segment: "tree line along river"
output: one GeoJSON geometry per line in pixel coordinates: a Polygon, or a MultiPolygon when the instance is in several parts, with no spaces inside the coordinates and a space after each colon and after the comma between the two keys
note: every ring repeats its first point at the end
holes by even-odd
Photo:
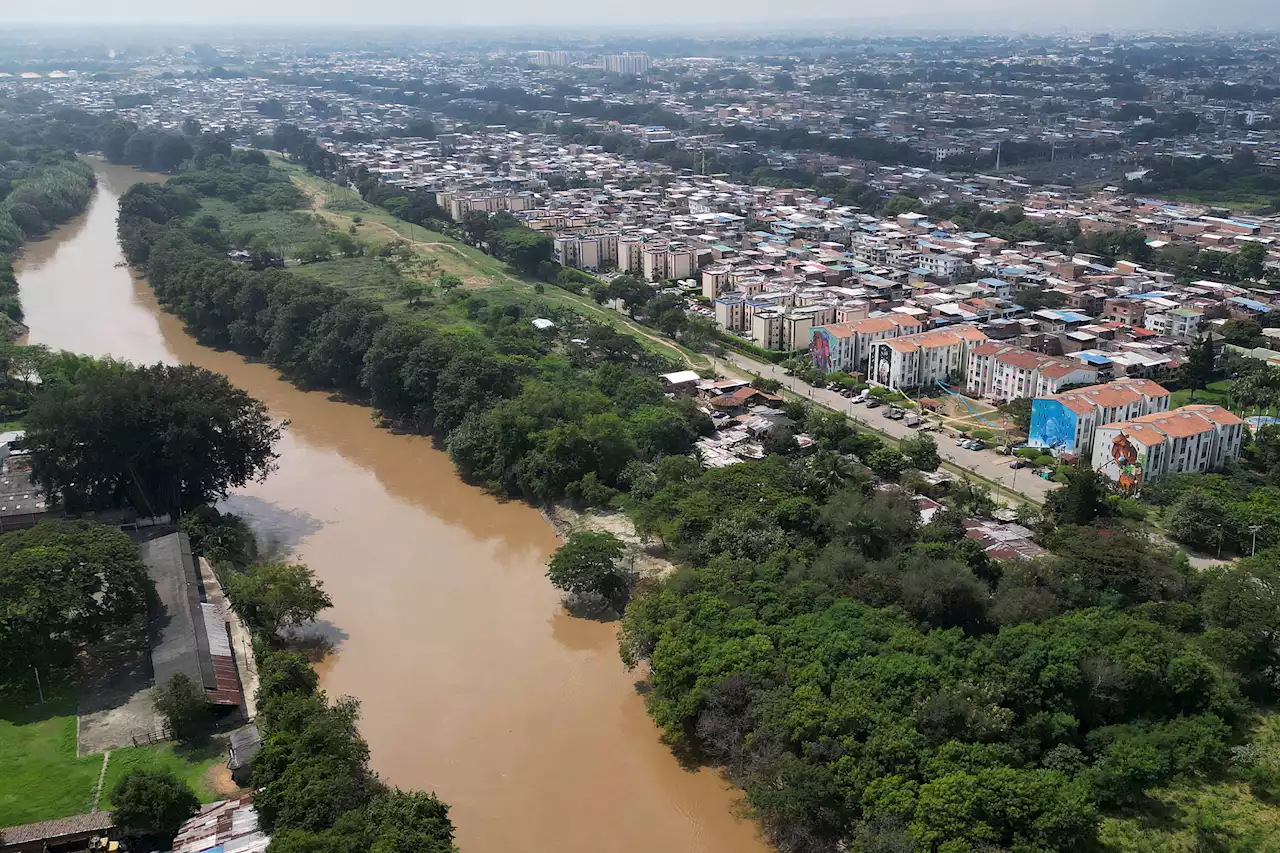
{"type": "Polygon", "coordinates": [[[265,482],[234,494],[226,507],[247,519],[265,547],[310,564],[336,602],[316,629],[334,643],[334,650],[318,667],[328,693],[359,697],[375,770],[402,787],[435,790],[450,806],[464,853],[625,853],[761,853],[767,849],[753,821],[741,819],[738,793],[711,771],[685,772],[662,743],[634,688],[638,674],[627,672],[617,657],[614,626],[567,616],[543,572],[557,539],[536,510],[521,503],[500,501],[458,479],[447,456],[422,437],[396,435],[376,427],[367,408],[295,388],[267,366],[198,345],[175,318],[160,311],[145,281],[125,267],[115,236],[118,196],[135,181],[163,179],[95,161],[100,185],[88,210],[45,240],[28,245],[17,269],[30,343],[143,363],[192,363],[223,373],[290,423],[280,446],[279,469],[265,482]]]}

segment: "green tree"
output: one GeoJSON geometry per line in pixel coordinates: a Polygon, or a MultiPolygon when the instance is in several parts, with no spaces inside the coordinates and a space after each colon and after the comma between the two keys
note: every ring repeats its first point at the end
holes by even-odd
{"type": "Polygon", "coordinates": [[[1247,319],[1231,319],[1222,325],[1221,329],[1223,340],[1228,344],[1251,348],[1257,346],[1262,336],[1262,327],[1255,320],[1247,319]]]}
{"type": "Polygon", "coordinates": [[[891,217],[906,213],[911,213],[919,211],[923,205],[919,198],[913,196],[902,194],[897,194],[886,202],[883,209],[884,215],[891,217]]]}
{"type": "Polygon", "coordinates": [[[153,698],[155,708],[165,720],[174,738],[182,743],[200,739],[206,735],[211,721],[210,709],[202,686],[197,686],[184,672],[175,674],[166,684],[157,686],[153,698]]]}
{"type": "Polygon", "coordinates": [[[900,442],[899,447],[900,452],[905,455],[910,467],[920,471],[927,472],[936,471],[941,464],[941,460],[936,443],[932,436],[926,433],[922,433],[900,442]]]}
{"type": "Polygon", "coordinates": [[[151,584],[133,543],[117,529],[90,522],[45,521],[30,529],[0,535],[0,683],[17,673],[29,674],[33,665],[43,669],[70,666],[76,650],[129,626],[145,615],[151,584]]]}
{"type": "Polygon", "coordinates": [[[105,362],[86,366],[72,382],[48,384],[34,400],[26,422],[26,441],[32,452],[32,471],[45,490],[72,511],[129,505],[148,515],[175,514],[224,498],[230,490],[264,478],[274,467],[274,446],[281,433],[263,404],[231,384],[224,376],[192,365],[139,367],[105,362]]]}
{"type": "Polygon", "coordinates": [[[111,789],[110,796],[113,805],[112,818],[116,825],[140,834],[171,840],[176,835],[182,824],[199,810],[199,799],[185,782],[168,769],[159,770],[135,768],[128,771],[111,789]]]}
{"type": "Polygon", "coordinates": [[[1074,468],[1070,470],[1066,487],[1051,492],[1046,499],[1046,511],[1055,519],[1057,524],[1068,525],[1084,525],[1090,523],[1106,511],[1106,499],[1110,490],[1102,475],[1092,469],[1083,458],[1074,468]]]}
{"type": "Polygon", "coordinates": [[[890,447],[880,447],[867,458],[867,465],[881,477],[890,480],[896,480],[909,464],[908,458],[898,451],[890,447]]]}
{"type": "Polygon", "coordinates": [[[1199,338],[1188,347],[1187,358],[1181,369],[1182,379],[1192,390],[1190,401],[1194,402],[1195,392],[1204,388],[1213,380],[1216,370],[1216,364],[1212,333],[1208,332],[1199,338]]]}
{"type": "Polygon", "coordinates": [[[654,294],[654,289],[637,277],[625,273],[613,279],[608,286],[608,298],[614,300],[620,300],[624,305],[629,315],[634,317],[637,308],[645,305],[654,294]]]}
{"type": "Polygon", "coordinates": [[[1206,492],[1189,489],[1168,506],[1164,515],[1164,522],[1171,535],[1178,541],[1206,552],[1214,552],[1224,545],[1224,533],[1228,518],[1228,511],[1217,498],[1206,492]]]}
{"type": "Polygon", "coordinates": [[[572,595],[583,596],[599,596],[614,604],[621,602],[625,596],[627,581],[625,574],[618,564],[624,553],[623,543],[612,533],[583,531],[574,533],[552,556],[548,563],[548,577],[556,587],[572,595]]]}
{"type": "Polygon", "coordinates": [[[1235,268],[1237,278],[1243,280],[1257,280],[1262,276],[1267,255],[1267,250],[1261,243],[1249,242],[1239,248],[1235,254],[1235,268]]]}
{"type": "Polygon", "coordinates": [[[319,612],[332,606],[332,600],[323,590],[323,583],[315,579],[313,571],[303,564],[268,563],[252,565],[246,572],[228,576],[228,591],[234,610],[252,626],[267,633],[269,637],[276,637],[281,630],[314,620],[319,612]]]}
{"type": "Polygon", "coordinates": [[[462,279],[455,275],[446,274],[439,277],[438,282],[441,288],[447,293],[451,292],[462,286],[464,283],[462,279]]]}

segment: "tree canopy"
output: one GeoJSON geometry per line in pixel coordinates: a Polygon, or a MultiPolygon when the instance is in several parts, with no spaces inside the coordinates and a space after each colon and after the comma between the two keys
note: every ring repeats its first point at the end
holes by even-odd
{"type": "Polygon", "coordinates": [[[32,470],[46,491],[73,510],[129,505],[149,516],[190,510],[226,496],[229,490],[266,476],[275,464],[274,446],[280,434],[264,405],[233,385],[223,376],[193,365],[136,367],[103,361],[87,367],[71,382],[51,384],[34,400],[28,418],[26,440],[32,451],[32,470]]]}
{"type": "Polygon", "coordinates": [[[199,811],[199,799],[185,782],[168,769],[132,768],[122,776],[109,793],[113,804],[112,819],[117,825],[146,836],[155,836],[171,841],[183,823],[199,811]]]}

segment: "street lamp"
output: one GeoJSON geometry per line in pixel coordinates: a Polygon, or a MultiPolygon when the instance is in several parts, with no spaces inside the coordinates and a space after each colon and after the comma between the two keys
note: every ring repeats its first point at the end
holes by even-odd
{"type": "Polygon", "coordinates": [[[1256,555],[1256,549],[1257,533],[1263,527],[1260,525],[1252,525],[1247,528],[1252,533],[1252,540],[1251,557],[1256,555]]]}

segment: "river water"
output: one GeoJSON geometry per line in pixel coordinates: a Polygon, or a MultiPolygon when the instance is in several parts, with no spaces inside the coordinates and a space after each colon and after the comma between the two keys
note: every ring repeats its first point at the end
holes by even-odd
{"type": "Polygon", "coordinates": [[[95,162],[100,185],[87,212],[26,251],[17,270],[31,343],[144,363],[194,363],[224,374],[291,423],[279,447],[279,469],[267,480],[232,496],[228,507],[246,517],[267,546],[310,564],[335,602],[321,628],[336,645],[319,667],[326,691],[359,697],[375,770],[400,787],[434,790],[449,803],[463,853],[764,853],[754,822],[738,818],[739,796],[713,772],[685,772],[664,746],[616,652],[614,626],[569,617],[544,576],[544,563],[558,542],[537,511],[521,503],[499,501],[457,479],[449,459],[422,437],[399,436],[375,427],[368,409],[299,391],[267,367],[197,345],[175,318],[161,312],[146,284],[122,266],[115,231],[118,196],[144,174],[95,162]]]}

